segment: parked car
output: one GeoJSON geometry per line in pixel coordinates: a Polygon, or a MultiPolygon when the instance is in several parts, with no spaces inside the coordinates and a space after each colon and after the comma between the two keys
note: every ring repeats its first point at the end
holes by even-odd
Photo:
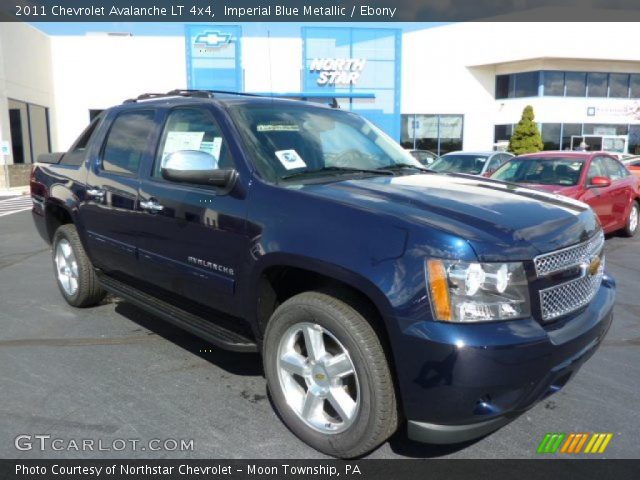
{"type": "Polygon", "coordinates": [[[375,448],[407,421],[410,438],[431,443],[458,443],[489,434],[564,385],[599,346],[612,321],[616,283],[604,272],[602,230],[592,210],[582,203],[487,179],[431,172],[371,123],[351,112],[289,100],[216,92],[173,91],[165,95],[145,95],[102,112],[67,152],[41,156],[32,173],[33,216],[39,234],[51,245],[55,280],[66,302],[80,308],[97,304],[108,291],[227,350],[261,352],[272,403],[290,430],[319,451],[339,457],[357,457],[375,448]]]}
{"type": "Polygon", "coordinates": [[[522,184],[541,190],[566,196],[585,202],[595,211],[606,233],[619,230],[629,237],[636,234],[638,223],[640,190],[639,186],[640,180],[632,175],[614,156],[604,152],[562,152],[543,152],[518,156],[511,160],[492,175],[493,179],[522,184]]]}
{"type": "Polygon", "coordinates": [[[631,156],[623,160],[624,165],[630,172],[636,176],[640,177],[640,156],[631,156]]]}
{"type": "Polygon", "coordinates": [[[427,150],[409,150],[409,153],[424,166],[429,166],[435,161],[439,158],[437,154],[427,150]]]}
{"type": "Polygon", "coordinates": [[[515,156],[507,152],[492,151],[480,152],[471,152],[457,151],[443,155],[428,168],[438,172],[463,173],[473,175],[489,176],[507,161],[515,156]]]}

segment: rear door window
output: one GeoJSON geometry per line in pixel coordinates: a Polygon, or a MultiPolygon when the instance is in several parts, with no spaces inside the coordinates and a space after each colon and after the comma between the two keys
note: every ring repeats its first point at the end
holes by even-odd
{"type": "Polygon", "coordinates": [[[119,114],[112,124],[103,148],[101,166],[104,171],[127,175],[136,175],[143,155],[148,151],[150,140],[155,128],[154,118],[156,113],[152,110],[130,111],[119,114]]]}

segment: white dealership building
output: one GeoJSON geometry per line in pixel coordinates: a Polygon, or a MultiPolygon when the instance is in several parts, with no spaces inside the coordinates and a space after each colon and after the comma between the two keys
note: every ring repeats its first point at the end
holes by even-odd
{"type": "Polygon", "coordinates": [[[29,166],[41,152],[66,150],[91,118],[103,109],[145,92],[164,92],[177,88],[216,89],[263,93],[337,104],[372,119],[407,148],[426,149],[441,153],[457,149],[489,150],[508,138],[525,105],[532,105],[547,149],[569,149],[577,138],[587,136],[591,146],[640,153],[640,50],[637,46],[637,24],[613,23],[503,23],[403,24],[311,24],[112,24],[36,26],[20,23],[0,23],[0,188],[27,182],[29,166]]]}

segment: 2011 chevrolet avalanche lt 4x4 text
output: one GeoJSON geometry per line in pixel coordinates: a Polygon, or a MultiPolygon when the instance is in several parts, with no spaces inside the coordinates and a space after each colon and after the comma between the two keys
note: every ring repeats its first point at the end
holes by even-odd
{"type": "Polygon", "coordinates": [[[34,169],[31,183],[36,227],[52,248],[55,277],[66,302],[79,308],[94,305],[109,291],[226,349],[262,352],[269,391],[276,409],[292,432],[320,451],[339,457],[356,457],[371,451],[407,421],[409,437],[425,442],[448,443],[463,441],[490,433],[565,384],[597,347],[611,324],[616,284],[604,271],[603,232],[594,214],[584,203],[511,184],[465,175],[432,173],[369,122],[352,113],[296,101],[217,92],[174,91],[164,95],[144,95],[101,113],[66,153],[45,155],[34,169]]]}

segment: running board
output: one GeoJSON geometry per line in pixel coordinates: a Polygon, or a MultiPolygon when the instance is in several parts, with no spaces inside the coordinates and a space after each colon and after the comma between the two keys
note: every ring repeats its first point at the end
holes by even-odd
{"type": "Polygon", "coordinates": [[[98,277],[103,288],[107,291],[195,335],[223,349],[241,352],[258,352],[258,347],[253,340],[233,331],[215,324],[211,321],[186,311],[122,282],[101,273],[98,277]]]}

